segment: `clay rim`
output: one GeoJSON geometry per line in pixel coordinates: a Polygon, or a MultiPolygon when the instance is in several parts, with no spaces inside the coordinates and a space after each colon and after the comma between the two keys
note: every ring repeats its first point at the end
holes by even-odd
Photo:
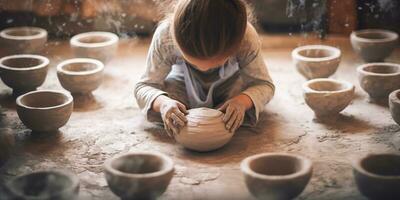
{"type": "Polygon", "coordinates": [[[115,34],[110,32],[85,32],[87,33],[82,33],[74,36],[71,38],[70,43],[73,46],[79,47],[92,48],[101,47],[110,46],[118,42],[119,41],[119,37],[115,34]],[[80,42],[80,40],[84,38],[88,38],[89,37],[103,37],[107,38],[107,41],[103,42],[93,43],[88,43],[80,42]]]}
{"type": "Polygon", "coordinates": [[[374,62],[376,63],[369,63],[361,65],[358,67],[357,68],[357,72],[361,74],[377,76],[387,77],[390,76],[395,76],[400,75],[400,64],[392,63],[378,62],[374,62]],[[398,72],[392,73],[379,73],[366,71],[365,68],[371,66],[375,66],[373,65],[385,66],[396,67],[398,68],[398,72]]]}
{"type": "Polygon", "coordinates": [[[337,93],[342,93],[352,91],[354,91],[355,87],[352,83],[345,81],[341,80],[337,80],[328,78],[316,78],[318,79],[314,79],[310,80],[303,84],[303,89],[305,93],[322,93],[320,94],[328,93],[332,94],[337,93]],[[343,86],[345,86],[345,88],[341,90],[331,91],[327,90],[323,91],[320,91],[312,89],[309,85],[310,85],[318,82],[326,82],[339,84],[343,86]]]}
{"type": "Polygon", "coordinates": [[[398,34],[395,32],[389,30],[379,29],[366,29],[362,30],[354,31],[351,33],[351,40],[352,40],[360,42],[373,43],[390,42],[395,41],[398,39],[398,34]],[[389,37],[387,37],[380,39],[373,39],[361,37],[360,38],[359,34],[367,34],[369,33],[373,33],[384,34],[389,37]]]}
{"type": "Polygon", "coordinates": [[[365,176],[373,177],[374,178],[390,180],[396,179],[400,179],[400,176],[385,176],[373,173],[370,172],[364,169],[361,165],[362,161],[372,156],[393,156],[400,157],[400,154],[394,153],[385,153],[383,154],[369,154],[357,160],[353,161],[352,165],[353,169],[362,174],[365,176]]]}
{"type": "Polygon", "coordinates": [[[16,99],[16,102],[17,106],[24,107],[22,108],[33,110],[49,110],[66,106],[73,103],[73,98],[69,93],[61,91],[53,90],[39,90],[37,91],[32,91],[24,94],[20,96],[16,99]],[[63,95],[68,98],[67,99],[64,103],[59,105],[47,107],[31,107],[26,105],[22,103],[22,98],[24,98],[32,94],[36,94],[37,93],[54,93],[63,95]]]}
{"type": "Polygon", "coordinates": [[[50,62],[49,59],[43,56],[30,54],[16,54],[18,55],[13,55],[2,57],[0,60],[0,68],[1,68],[14,71],[23,71],[36,70],[42,68],[44,68],[48,66],[50,62]],[[8,66],[4,64],[4,61],[12,59],[18,59],[21,58],[27,58],[36,59],[42,62],[41,64],[31,67],[22,68],[12,67],[8,66]]]}
{"type": "Polygon", "coordinates": [[[294,59],[310,62],[319,62],[332,60],[337,59],[341,57],[341,50],[335,47],[324,45],[304,45],[306,46],[301,46],[294,49],[291,54],[294,59]],[[301,51],[305,51],[303,50],[323,50],[328,51],[332,53],[332,55],[325,57],[316,58],[314,57],[308,57],[301,55],[300,54],[301,51]]]}
{"type": "Polygon", "coordinates": [[[42,38],[47,37],[48,34],[46,30],[38,27],[34,27],[25,26],[21,27],[14,27],[5,29],[0,32],[0,37],[11,40],[31,40],[38,39],[42,38]],[[9,33],[13,31],[21,31],[19,30],[37,31],[38,33],[36,34],[24,36],[20,36],[10,35],[9,33]]]}
{"type": "Polygon", "coordinates": [[[393,103],[400,105],[400,89],[398,90],[396,90],[392,92],[391,93],[389,96],[389,101],[391,101],[393,103]]]}
{"type": "Polygon", "coordinates": [[[94,74],[100,72],[104,70],[104,64],[100,61],[95,59],[87,58],[72,58],[74,59],[69,59],[62,62],[57,65],[57,72],[68,75],[72,75],[76,76],[83,75],[87,75],[94,74]],[[70,64],[93,64],[96,66],[95,69],[94,69],[87,71],[70,71],[66,69],[64,69],[64,67],[70,64]]]}
{"type": "Polygon", "coordinates": [[[312,161],[309,159],[302,156],[285,153],[262,153],[245,158],[241,163],[241,171],[245,174],[252,176],[259,179],[276,180],[290,180],[299,177],[303,176],[311,172],[312,172],[312,161]],[[250,168],[250,162],[251,162],[259,158],[266,157],[273,157],[275,156],[279,156],[288,157],[292,159],[296,159],[302,162],[303,166],[300,170],[294,173],[286,175],[268,175],[262,174],[255,172],[251,169],[250,168]]]}

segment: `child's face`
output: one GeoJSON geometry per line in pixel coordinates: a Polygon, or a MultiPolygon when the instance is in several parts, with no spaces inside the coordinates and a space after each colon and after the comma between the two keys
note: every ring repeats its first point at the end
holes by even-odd
{"type": "Polygon", "coordinates": [[[190,55],[185,55],[183,52],[183,56],[186,61],[193,65],[198,69],[201,71],[207,71],[211,69],[216,68],[225,64],[229,58],[229,56],[219,56],[214,58],[206,59],[201,59],[189,56],[190,55]]]}

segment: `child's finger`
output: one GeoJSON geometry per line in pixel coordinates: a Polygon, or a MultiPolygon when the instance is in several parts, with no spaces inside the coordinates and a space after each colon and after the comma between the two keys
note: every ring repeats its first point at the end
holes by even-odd
{"type": "Polygon", "coordinates": [[[238,117],[236,113],[235,114],[234,113],[226,124],[226,129],[230,131],[231,132],[233,126],[238,117]]]}
{"type": "Polygon", "coordinates": [[[185,124],[185,123],[181,118],[180,120],[180,116],[179,118],[175,113],[171,113],[171,117],[174,122],[178,124],[176,125],[182,126],[182,128],[185,124]]]}
{"type": "Polygon", "coordinates": [[[218,108],[219,111],[224,112],[229,104],[228,103],[224,103],[220,108],[218,108]]]}
{"type": "Polygon", "coordinates": [[[179,117],[179,119],[183,121],[185,124],[187,122],[187,118],[186,118],[185,114],[178,110],[174,112],[177,117],[179,117]]]}
{"type": "Polygon", "coordinates": [[[230,106],[229,105],[226,109],[226,112],[224,116],[223,121],[226,123],[229,121],[232,116],[234,112],[234,109],[230,106]]]}
{"type": "Polygon", "coordinates": [[[235,122],[232,128],[232,132],[236,131],[241,125],[243,121],[243,117],[238,117],[235,122]]]}
{"type": "Polygon", "coordinates": [[[179,110],[184,113],[187,114],[187,110],[185,105],[179,102],[178,105],[179,110]]]}

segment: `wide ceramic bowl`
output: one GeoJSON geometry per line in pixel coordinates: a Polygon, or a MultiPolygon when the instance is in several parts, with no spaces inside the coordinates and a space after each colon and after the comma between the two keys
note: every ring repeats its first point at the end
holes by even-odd
{"type": "Polygon", "coordinates": [[[106,161],[104,165],[106,179],[111,191],[122,199],[155,199],[163,194],[166,190],[172,178],[174,171],[174,163],[168,156],[159,153],[141,152],[137,152],[135,153],[128,153],[116,156],[106,161]]]}
{"type": "Polygon", "coordinates": [[[7,55],[16,54],[36,54],[41,52],[44,48],[47,41],[47,31],[41,28],[35,27],[14,27],[5,29],[0,32],[0,44],[4,47],[7,52],[7,55]]]}
{"type": "Polygon", "coordinates": [[[389,96],[389,106],[392,117],[397,124],[400,125],[400,90],[395,90],[397,91],[393,91],[389,96]]]}
{"type": "Polygon", "coordinates": [[[244,175],[247,188],[248,188],[252,195],[259,199],[289,200],[295,198],[302,192],[308,183],[312,175],[312,161],[302,156],[284,153],[263,153],[261,154],[253,155],[243,160],[241,164],[241,170],[244,175]]]}

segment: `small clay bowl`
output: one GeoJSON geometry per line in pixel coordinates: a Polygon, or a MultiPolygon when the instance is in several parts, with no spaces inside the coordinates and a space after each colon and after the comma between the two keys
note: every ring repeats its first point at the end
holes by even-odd
{"type": "Polygon", "coordinates": [[[371,100],[385,98],[383,99],[387,99],[390,93],[395,90],[400,88],[400,65],[393,63],[369,63],[359,66],[357,69],[358,77],[361,88],[369,94],[371,100]]]}
{"type": "Polygon", "coordinates": [[[36,90],[36,88],[42,85],[45,80],[48,71],[49,59],[43,56],[26,54],[19,55],[13,55],[4,57],[0,59],[0,75],[3,82],[8,86],[13,89],[13,93],[17,96],[24,93],[31,91],[36,90]]]}
{"type": "Polygon", "coordinates": [[[400,125],[400,90],[395,90],[397,91],[393,91],[389,96],[389,106],[392,117],[397,124],[400,125]]]}
{"type": "Polygon", "coordinates": [[[72,50],[76,57],[83,58],[91,58],[99,60],[105,64],[106,64],[115,56],[118,46],[118,42],[119,38],[116,34],[108,32],[87,32],[76,35],[71,38],[70,43],[72,50]]]}
{"type": "Polygon", "coordinates": [[[0,41],[3,47],[7,47],[6,50],[8,55],[15,54],[32,54],[39,53],[43,50],[45,45],[47,41],[47,31],[41,28],[35,27],[14,27],[5,29],[0,32],[0,41]]]}
{"type": "Polygon", "coordinates": [[[370,154],[358,160],[353,163],[353,172],[357,186],[361,193],[370,199],[386,199],[391,200],[400,199],[400,154],[370,154]]]}
{"type": "Polygon", "coordinates": [[[69,91],[74,95],[82,95],[89,94],[93,91],[99,87],[102,82],[103,78],[104,64],[98,60],[86,58],[75,58],[71,59],[61,62],[57,67],[57,75],[62,87],[69,91]]]}
{"type": "Polygon", "coordinates": [[[157,153],[139,152],[137,153],[128,153],[117,156],[106,161],[104,165],[105,172],[105,176],[109,186],[113,193],[120,197],[122,199],[155,199],[165,192],[172,178],[174,171],[174,163],[170,158],[163,154],[157,153]]]}
{"type": "Polygon", "coordinates": [[[78,178],[74,175],[70,173],[64,171],[58,170],[49,170],[45,171],[39,171],[19,176],[13,179],[5,184],[5,188],[7,199],[13,199],[36,200],[66,200],[77,199],[79,192],[79,182],[78,178]]]}
{"type": "Polygon", "coordinates": [[[71,115],[73,108],[73,97],[68,93],[60,91],[44,90],[39,91],[33,91],[20,96],[16,100],[17,108],[17,112],[19,117],[24,124],[26,126],[30,129],[35,132],[54,132],[67,123],[71,115]]]}
{"type": "Polygon", "coordinates": [[[298,72],[308,79],[321,78],[326,78],[330,76],[335,73],[339,65],[341,58],[341,53],[340,49],[334,47],[323,45],[308,45],[306,46],[302,46],[295,48],[292,52],[292,58],[298,72]]]}
{"type": "Polygon", "coordinates": [[[375,29],[366,29],[352,32],[350,38],[353,49],[360,55],[365,62],[379,62],[384,61],[385,58],[389,56],[397,45],[398,41],[398,34],[392,31],[387,30],[375,29]]]}
{"type": "Polygon", "coordinates": [[[241,162],[241,170],[244,175],[247,187],[251,193],[253,195],[259,199],[264,199],[285,200],[294,198],[302,192],[310,180],[312,173],[312,163],[309,159],[296,155],[284,153],[264,153],[248,157],[241,162]]]}

